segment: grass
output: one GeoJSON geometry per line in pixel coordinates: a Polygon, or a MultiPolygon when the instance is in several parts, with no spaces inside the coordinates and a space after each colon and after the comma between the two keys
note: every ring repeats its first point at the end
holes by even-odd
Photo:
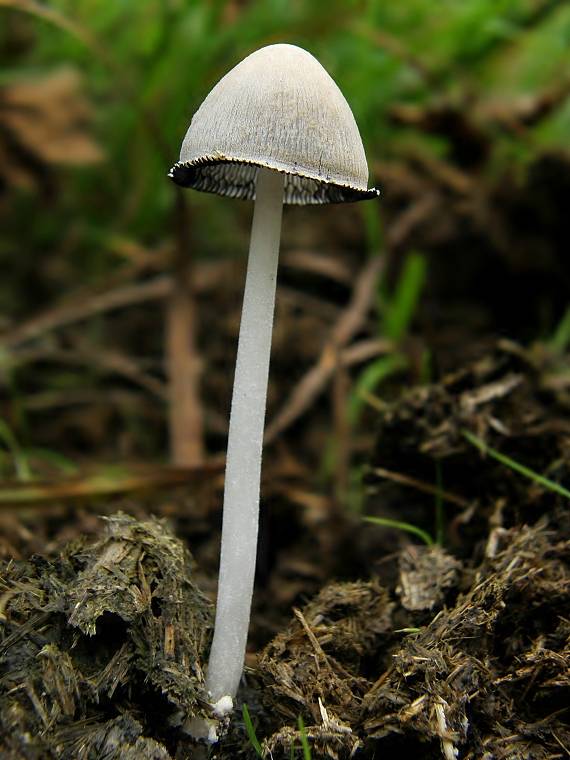
{"type": "Polygon", "coordinates": [[[563,354],[570,344],[570,308],[568,308],[564,314],[547,344],[552,352],[558,354],[563,354]]]}
{"type": "MultiPolygon", "coordinates": [[[[419,303],[426,277],[426,259],[421,253],[411,252],[406,258],[398,280],[392,292],[388,293],[381,283],[377,297],[377,308],[380,315],[378,327],[378,332],[381,337],[390,339],[396,345],[402,342],[408,333],[419,303]]],[[[368,396],[389,377],[405,369],[408,365],[408,359],[402,351],[397,350],[392,355],[383,356],[372,362],[364,369],[356,381],[349,402],[348,414],[352,425],[356,425],[368,396]]],[[[373,241],[368,245],[374,245],[373,241]]]]}
{"type": "Polygon", "coordinates": [[[303,753],[303,760],[311,760],[312,756],[311,750],[308,739],[303,719],[301,715],[299,715],[298,720],[298,725],[300,737],[301,744],[303,753]]]}
{"type": "Polygon", "coordinates": [[[426,259],[421,253],[411,252],[407,257],[395,288],[388,301],[379,294],[381,314],[383,310],[381,328],[382,334],[394,341],[398,341],[404,338],[408,332],[417,309],[426,278],[426,259]]]}
{"type": "Polygon", "coordinates": [[[570,500],[570,491],[561,485],[543,475],[536,472],[506,455],[487,445],[484,441],[468,431],[464,430],[463,435],[469,443],[470,443],[484,454],[487,454],[502,464],[508,467],[512,470],[541,486],[570,500]]]}
{"type": "Polygon", "coordinates": [[[11,456],[18,480],[25,481],[29,481],[32,476],[31,470],[26,452],[23,450],[11,429],[4,420],[0,419],[0,443],[7,449],[11,456]]]}
{"type": "MultiPolygon", "coordinates": [[[[437,544],[442,545],[445,534],[445,516],[442,496],[443,490],[441,464],[436,462],[436,482],[437,488],[435,506],[435,539],[426,531],[413,524],[387,518],[372,516],[364,516],[363,520],[379,526],[405,531],[420,538],[428,547],[437,544]]],[[[522,464],[486,444],[483,440],[467,430],[461,432],[468,442],[484,454],[488,455],[500,463],[544,488],[560,495],[570,500],[570,491],[560,484],[522,464]]]]}
{"type": "Polygon", "coordinates": [[[246,731],[248,738],[258,757],[263,758],[263,754],[261,746],[256,734],[255,728],[253,725],[247,704],[245,702],[242,707],[242,713],[246,731]]]}
{"type": "Polygon", "coordinates": [[[427,546],[433,546],[435,542],[431,535],[426,531],[412,524],[392,519],[373,516],[363,516],[362,519],[373,524],[404,531],[419,537],[427,546]]]}
{"type": "MultiPolygon", "coordinates": [[[[264,756],[261,744],[258,739],[256,733],[249,711],[247,704],[245,702],[242,707],[242,713],[246,731],[249,741],[259,758],[263,758],[264,756]]],[[[303,760],[312,760],[312,754],[306,730],[302,716],[298,716],[298,726],[301,745],[303,756],[303,760]]],[[[291,747],[290,759],[293,760],[295,752],[295,747],[294,743],[291,747]]]]}

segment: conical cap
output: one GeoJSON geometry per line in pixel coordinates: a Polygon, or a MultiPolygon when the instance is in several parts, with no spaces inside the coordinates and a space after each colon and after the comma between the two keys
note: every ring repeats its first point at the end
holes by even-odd
{"type": "Polygon", "coordinates": [[[338,87],[322,66],[310,53],[294,45],[278,44],[265,47],[249,55],[218,82],[195,113],[182,145],[180,160],[169,173],[176,183],[199,190],[247,199],[255,198],[255,182],[258,167],[266,167],[286,173],[284,201],[291,204],[314,204],[359,200],[377,196],[377,190],[368,190],[368,168],[359,130],[349,106],[338,87]]]}

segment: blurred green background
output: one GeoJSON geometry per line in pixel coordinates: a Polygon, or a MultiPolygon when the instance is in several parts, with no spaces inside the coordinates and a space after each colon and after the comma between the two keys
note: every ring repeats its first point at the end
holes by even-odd
{"type": "MultiPolygon", "coordinates": [[[[56,367],[34,362],[21,351],[37,345],[34,340],[9,343],[18,324],[97,287],[101,293],[168,268],[169,249],[176,234],[176,189],[167,178],[192,114],[209,90],[226,71],[259,46],[279,42],[295,43],[311,51],[335,79],[351,106],[361,130],[371,169],[371,183],[383,188],[382,164],[433,160],[466,173],[483,184],[504,174],[521,175],[541,152],[567,149],[570,130],[568,83],[570,36],[570,3],[551,0],[429,0],[309,0],[161,0],[53,0],[43,3],[26,0],[0,0],[0,328],[2,332],[2,417],[6,422],[5,439],[59,450],[57,434],[48,434],[42,411],[49,409],[55,426],[60,407],[49,407],[49,393],[79,394],[95,380],[92,367],[65,366],[66,338],[39,331],[60,360],[56,367]],[[485,135],[484,158],[472,150],[478,139],[461,138],[467,127],[485,135]]],[[[189,194],[193,256],[199,260],[245,255],[250,213],[246,205],[198,193],[189,194]]],[[[151,300],[123,336],[147,355],[138,358],[150,374],[160,376],[162,310],[151,300]]],[[[164,450],[124,399],[123,416],[113,435],[124,426],[138,441],[128,452],[147,456],[164,450]]],[[[364,247],[383,246],[383,202],[362,210],[364,247]]],[[[114,328],[96,315],[79,326],[97,352],[114,328]]],[[[89,447],[68,437],[61,448],[89,447]]],[[[164,405],[156,411],[158,429],[165,419],[164,405]]],[[[560,313],[549,316],[546,327],[552,328],[560,313]]],[[[231,374],[233,348],[226,369],[231,374]]]]}
{"type": "MultiPolygon", "coordinates": [[[[67,260],[74,263],[82,280],[94,278],[117,263],[111,240],[121,234],[151,243],[170,233],[173,189],[164,176],[174,160],[192,114],[215,82],[244,56],[261,46],[283,40],[306,47],[324,64],[349,101],[361,130],[373,175],[376,160],[400,154],[419,141],[439,156],[445,156],[449,148],[442,137],[429,138],[411,127],[391,126],[386,114],[395,103],[419,105],[435,97],[475,106],[482,100],[496,104],[540,91],[568,73],[570,37],[570,4],[533,0],[444,0],[435,7],[426,0],[406,0],[400,3],[303,0],[265,0],[261,2],[205,2],[201,0],[165,0],[158,2],[78,0],[44,3],[0,2],[1,83],[5,86],[70,67],[81,75],[81,90],[90,101],[89,133],[101,152],[101,160],[89,168],[66,174],[48,208],[34,192],[11,192],[11,213],[3,218],[2,267],[14,265],[15,252],[23,274],[37,269],[37,256],[54,251],[67,241],[67,260]]],[[[567,144],[570,131],[570,98],[522,140],[504,134],[496,143],[496,161],[525,160],[542,144],[567,144]]],[[[204,195],[193,194],[192,202],[206,215],[198,231],[200,256],[218,252],[220,245],[232,246],[232,227],[219,224],[219,213],[234,214],[234,204],[222,204],[204,195]]],[[[2,294],[2,303],[12,311],[27,305],[15,292],[2,294]]]]}

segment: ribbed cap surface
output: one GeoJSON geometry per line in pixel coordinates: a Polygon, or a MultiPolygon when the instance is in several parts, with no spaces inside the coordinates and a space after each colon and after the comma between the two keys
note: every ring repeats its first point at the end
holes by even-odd
{"type": "Polygon", "coordinates": [[[316,204],[359,200],[377,196],[377,191],[367,189],[368,167],[359,131],[350,108],[338,87],[322,66],[310,53],[293,45],[279,44],[265,47],[248,56],[217,83],[195,113],[182,145],[180,159],[169,174],[178,184],[199,190],[246,199],[254,199],[257,168],[262,166],[286,173],[284,202],[291,204],[316,204]]]}

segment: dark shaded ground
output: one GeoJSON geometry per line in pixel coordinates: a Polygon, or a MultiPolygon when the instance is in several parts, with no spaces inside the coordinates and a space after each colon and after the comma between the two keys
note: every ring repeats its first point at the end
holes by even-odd
{"type": "MultiPolygon", "coordinates": [[[[419,246],[428,258],[429,280],[412,335],[399,348],[408,358],[407,368],[373,396],[350,442],[350,462],[366,466],[360,492],[363,513],[406,521],[434,535],[437,511],[442,544],[427,548],[405,533],[363,523],[338,497],[315,487],[313,470],[329,437],[336,397],[327,386],[268,448],[264,476],[264,515],[245,698],[267,752],[275,758],[301,757],[297,717],[302,714],[314,757],[389,757],[519,759],[564,758],[570,753],[570,662],[569,523],[567,498],[509,469],[467,439],[469,434],[561,485],[570,482],[570,361],[564,336],[540,328],[560,321],[566,305],[569,269],[563,243],[567,216],[561,200],[570,182],[570,167],[562,156],[542,156],[520,181],[473,185],[473,167],[459,167],[454,174],[424,163],[384,168],[389,279],[396,279],[406,251],[419,246]],[[429,348],[432,380],[422,383],[419,358],[429,348]]],[[[196,475],[189,486],[164,485],[139,497],[63,499],[4,510],[1,516],[0,687],[1,754],[7,758],[185,758],[205,756],[183,732],[188,715],[204,715],[203,668],[209,641],[212,608],[197,589],[211,595],[215,589],[220,509],[220,473],[215,467],[196,475]],[[105,525],[95,515],[122,510],[143,521],[114,515],[105,525]],[[152,511],[167,521],[148,521],[152,511]]],[[[351,282],[342,279],[346,261],[340,253],[333,271],[312,273],[300,292],[295,267],[284,267],[282,287],[296,296],[280,300],[269,409],[276,412],[303,375],[293,362],[308,370],[327,335],[325,327],[350,307],[351,282]],[[300,293],[320,305],[311,311],[299,306],[300,293]],[[295,328],[308,336],[307,342],[286,340],[295,328]]],[[[229,393],[223,344],[235,334],[235,314],[217,313],[205,284],[202,293],[204,320],[219,337],[205,348],[210,370],[205,403],[214,410],[229,393]]],[[[322,209],[319,222],[362,259],[362,240],[355,238],[353,218],[322,209]]],[[[255,757],[238,718],[211,757],[255,757]]],[[[52,441],[74,429],[89,437],[89,417],[64,413],[52,441]]],[[[231,265],[216,278],[237,308],[239,303],[231,265]]],[[[358,342],[374,335],[368,307],[351,338],[358,342]]],[[[211,441],[223,436],[223,422],[215,418],[210,427],[211,441]]],[[[104,417],[97,434],[117,423],[104,417]]]]}
{"type": "MultiPolygon", "coordinates": [[[[444,469],[447,518],[448,549],[415,545],[394,534],[389,555],[381,546],[387,531],[338,517],[329,542],[341,547],[345,573],[351,546],[361,566],[376,567],[369,580],[326,584],[311,602],[295,610],[294,618],[250,664],[244,696],[273,757],[289,757],[291,745],[301,746],[296,717],[303,714],[314,757],[372,757],[397,752],[424,758],[563,758],[570,741],[567,710],[570,696],[570,546],[567,499],[532,483],[469,444],[460,431],[469,426],[506,452],[558,481],[567,478],[567,424],[555,392],[544,387],[544,375],[511,345],[436,385],[412,391],[381,415],[379,441],[368,479],[373,491],[368,508],[421,524],[434,506],[413,483],[426,483],[436,456],[444,469]],[[396,465],[411,479],[407,486],[377,474],[396,465]],[[516,425],[523,410],[525,425],[516,425]]],[[[1,716],[6,757],[199,757],[183,733],[184,716],[205,714],[202,667],[206,658],[212,608],[193,587],[195,574],[182,544],[157,522],[138,523],[127,517],[113,517],[107,524],[105,537],[91,545],[75,540],[58,557],[3,563],[1,716]]],[[[239,720],[213,757],[253,756],[239,720]]],[[[314,528],[313,546],[325,546],[331,522],[314,528]]],[[[279,565],[270,583],[279,583],[279,565]]]]}

